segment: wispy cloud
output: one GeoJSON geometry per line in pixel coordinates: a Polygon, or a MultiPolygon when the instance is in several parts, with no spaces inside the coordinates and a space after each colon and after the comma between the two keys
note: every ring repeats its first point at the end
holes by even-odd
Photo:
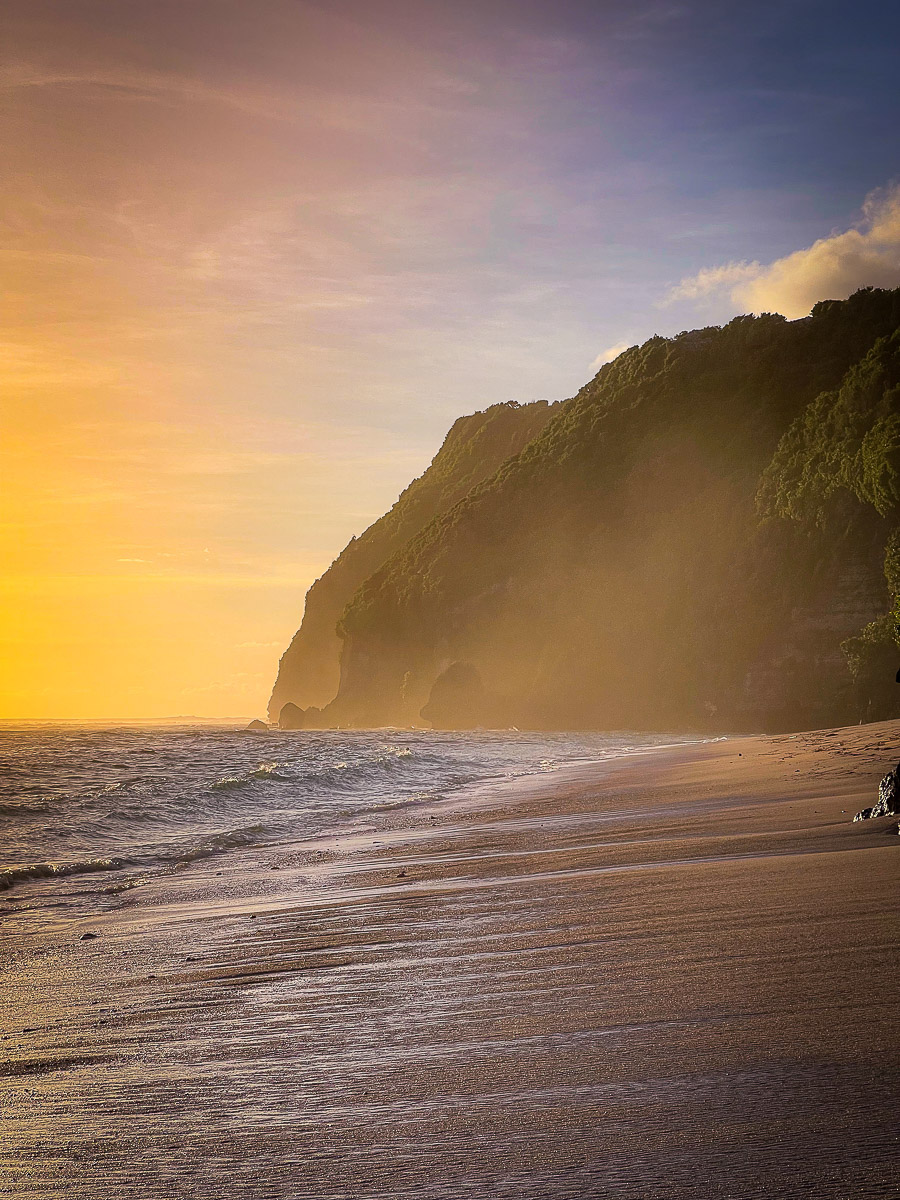
{"type": "Polygon", "coordinates": [[[806,315],[815,303],[824,299],[844,299],[860,287],[873,286],[892,288],[900,285],[900,185],[896,184],[868,195],[861,220],[855,227],[818,240],[811,246],[778,259],[766,266],[756,262],[734,262],[702,270],[681,280],[665,297],[663,304],[727,295],[737,304],[755,312],[777,311],[792,319],[806,315]]]}
{"type": "Polygon", "coordinates": [[[23,63],[9,65],[0,72],[0,90],[60,87],[100,88],[129,93],[142,99],[169,102],[209,103],[235,109],[250,115],[271,120],[289,120],[296,115],[298,105],[287,103],[283,97],[257,89],[213,87],[201,81],[162,71],[149,71],[123,67],[90,70],[56,71],[23,63]]]}

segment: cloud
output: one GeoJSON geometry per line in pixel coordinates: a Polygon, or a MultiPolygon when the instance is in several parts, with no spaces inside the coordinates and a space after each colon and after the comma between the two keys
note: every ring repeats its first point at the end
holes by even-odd
{"type": "Polygon", "coordinates": [[[631,346],[631,342],[623,341],[613,345],[602,351],[590,364],[591,369],[597,370],[603,365],[612,361],[631,346]]]}
{"type": "Polygon", "coordinates": [[[871,193],[864,203],[862,220],[853,228],[816,241],[813,245],[783,257],[766,266],[756,262],[734,262],[703,270],[681,280],[665,297],[663,304],[726,294],[737,304],[752,312],[776,311],[791,319],[805,316],[817,301],[828,299],[844,299],[859,288],[870,286],[890,288],[900,286],[900,184],[871,193]]]}
{"type": "Polygon", "coordinates": [[[113,69],[83,69],[68,71],[54,71],[27,64],[13,64],[0,71],[0,90],[9,91],[31,88],[92,87],[127,93],[145,100],[175,100],[188,103],[204,102],[236,109],[248,115],[273,120],[288,120],[295,115],[296,105],[286,105],[284,98],[261,90],[214,87],[200,80],[156,70],[140,70],[121,65],[113,69]]]}
{"type": "Polygon", "coordinates": [[[758,278],[763,269],[758,262],[733,262],[715,267],[703,268],[693,276],[686,277],[670,290],[663,303],[668,304],[680,300],[695,300],[728,288],[734,293],[740,286],[758,278]]]}

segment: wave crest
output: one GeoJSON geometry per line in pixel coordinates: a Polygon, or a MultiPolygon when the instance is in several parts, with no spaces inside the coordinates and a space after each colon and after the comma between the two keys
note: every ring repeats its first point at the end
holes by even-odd
{"type": "Polygon", "coordinates": [[[290,776],[281,773],[280,768],[281,764],[274,762],[260,763],[256,768],[239,775],[225,776],[209,785],[212,790],[230,790],[247,786],[259,781],[273,781],[290,782],[290,776]]]}
{"type": "Polygon", "coordinates": [[[18,883],[34,880],[114,870],[133,865],[129,860],[120,858],[98,858],[68,863],[42,862],[19,867],[11,867],[0,870],[0,890],[6,890],[18,883]]]}
{"type": "Polygon", "coordinates": [[[265,838],[270,832],[266,825],[260,823],[239,828],[216,833],[199,844],[182,851],[173,860],[180,864],[186,864],[217,855],[231,849],[247,848],[263,844],[265,838]]]}

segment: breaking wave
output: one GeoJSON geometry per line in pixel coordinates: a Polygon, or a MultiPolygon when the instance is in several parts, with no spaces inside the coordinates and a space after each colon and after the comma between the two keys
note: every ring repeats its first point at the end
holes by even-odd
{"type": "MultiPolygon", "coordinates": [[[[292,771],[292,764],[275,762],[259,764],[256,768],[239,774],[224,776],[209,785],[212,791],[227,791],[251,787],[256,783],[269,781],[312,786],[323,784],[345,788],[351,784],[383,776],[386,771],[393,772],[403,769],[407,762],[413,758],[413,751],[408,747],[387,746],[369,758],[357,763],[341,761],[311,770],[292,771]]],[[[426,760],[419,756],[417,762],[418,767],[426,765],[426,760]]]]}
{"type": "Polygon", "coordinates": [[[133,865],[129,860],[118,858],[99,858],[69,863],[42,862],[18,867],[10,867],[0,871],[0,890],[6,890],[19,883],[42,879],[54,878],[114,870],[133,865]]]}
{"type": "Polygon", "coordinates": [[[246,848],[262,844],[270,830],[264,824],[256,824],[241,828],[220,832],[197,844],[171,856],[171,861],[184,864],[211,857],[231,849],[246,848]]]}
{"type": "MultiPolygon", "coordinates": [[[[141,872],[174,869],[227,852],[289,842],[339,831],[355,820],[369,820],[374,812],[413,807],[443,798],[473,784],[551,770],[557,765],[618,755],[661,740],[626,734],[541,734],[501,731],[466,734],[410,730],[305,731],[282,737],[274,731],[265,745],[272,757],[261,761],[259,742],[237,729],[202,727],[46,727],[0,731],[0,892],[19,884],[133,867],[141,872]]],[[[66,891],[85,889],[75,882],[58,887],[66,891]]]]}

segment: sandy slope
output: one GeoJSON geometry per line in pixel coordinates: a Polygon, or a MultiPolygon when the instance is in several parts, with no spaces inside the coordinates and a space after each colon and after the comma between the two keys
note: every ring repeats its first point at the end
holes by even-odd
{"type": "Polygon", "coordinates": [[[581,1197],[897,1197],[900,1193],[897,1116],[900,1084],[897,819],[851,824],[853,812],[872,802],[880,775],[900,757],[900,722],[789,737],[751,738],[645,755],[614,765],[494,790],[465,809],[432,809],[339,845],[310,843],[265,855],[234,856],[227,876],[212,862],[113,898],[107,916],[90,920],[98,940],[78,942],[85,923],[41,923],[22,909],[4,921],[1,1169],[6,1194],[18,1197],[309,1197],[581,1197]]]}

